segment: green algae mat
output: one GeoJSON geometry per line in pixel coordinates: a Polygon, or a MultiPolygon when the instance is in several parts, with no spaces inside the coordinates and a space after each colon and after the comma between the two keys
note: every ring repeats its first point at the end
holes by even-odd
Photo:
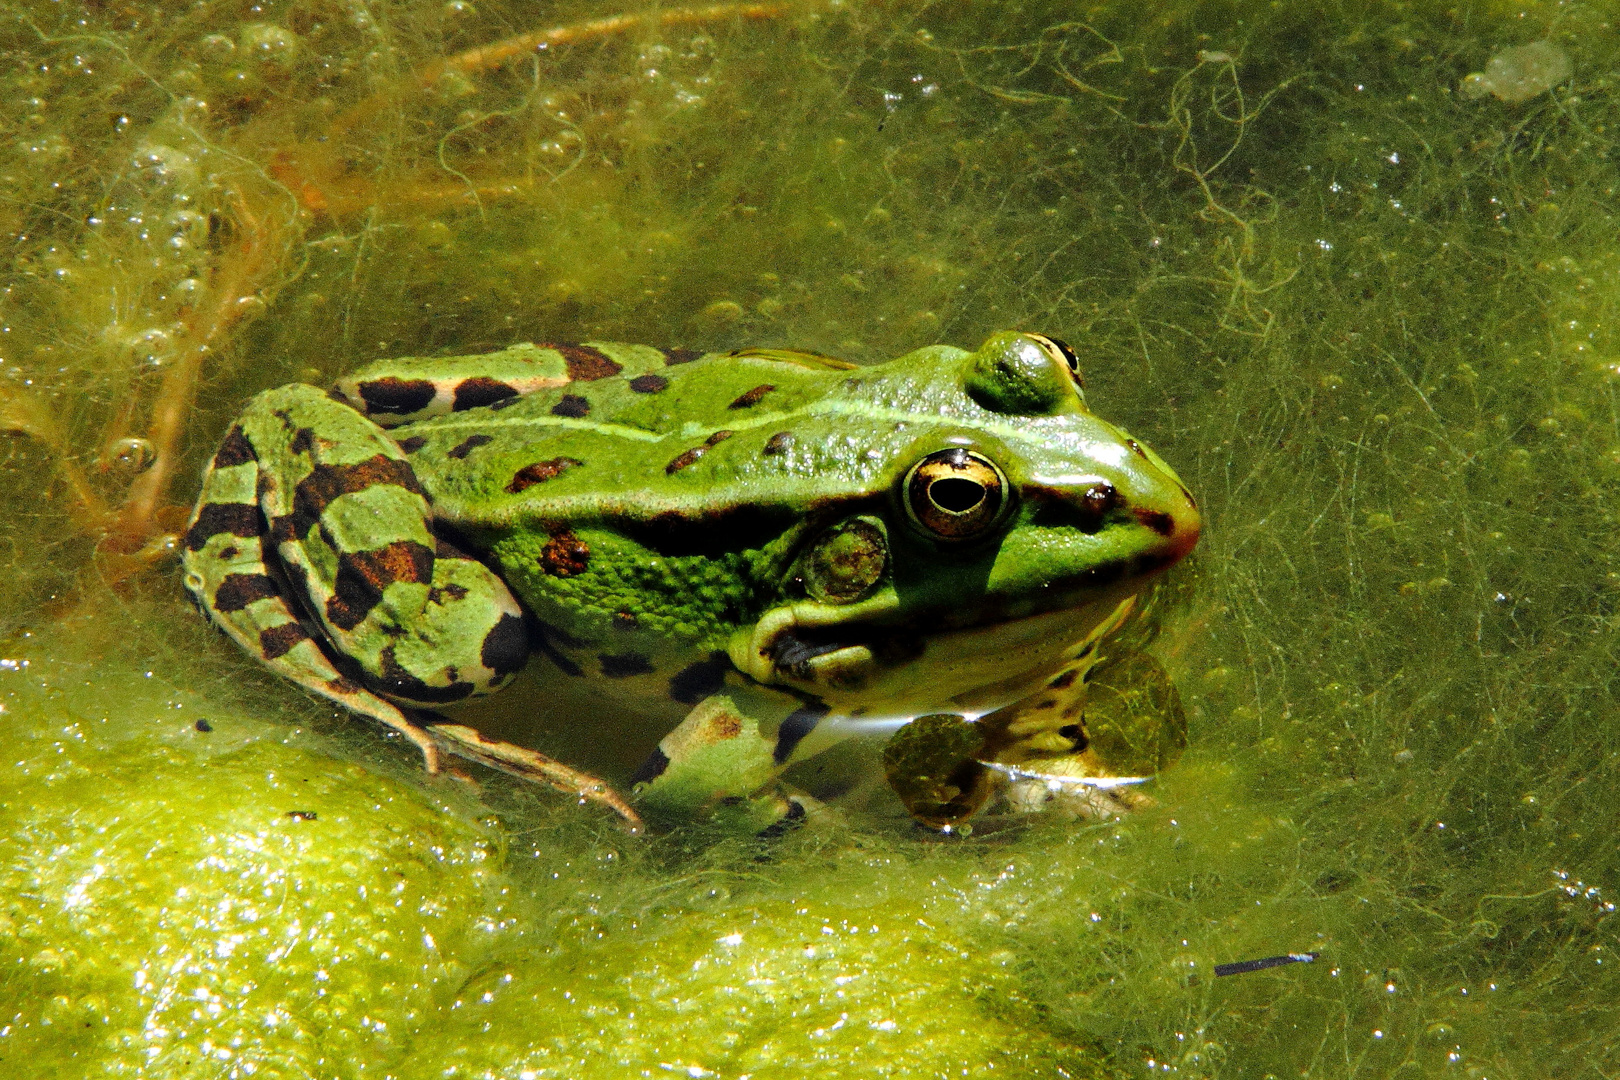
{"type": "MultiPolygon", "coordinates": [[[[193,4],[0,4],[0,508],[0,1077],[721,1077],[1606,1077],[1620,1072],[1617,636],[1620,499],[1620,21],[1609,4],[1269,3],[394,3],[208,2],[193,4]],[[278,683],[208,629],[184,601],[172,549],[203,462],[248,395],[295,379],[319,384],[378,356],[476,352],[526,340],[626,340],[702,349],[778,345],[874,362],[938,340],[971,347],[999,328],[1045,330],[1077,346],[1092,400],[1170,460],[1202,501],[1207,528],[1152,649],[1187,705],[1186,753],[1148,787],[1153,802],[1119,819],[1036,818],[946,839],[915,830],[882,785],[881,744],[851,749],[842,820],[762,844],[686,832],[630,838],[602,813],[492,775],[424,777],[410,750],[278,683]],[[1215,965],[1289,953],[1318,959],[1222,977],[1215,965]]],[[[516,704],[547,748],[632,759],[572,701],[516,704]]]]}

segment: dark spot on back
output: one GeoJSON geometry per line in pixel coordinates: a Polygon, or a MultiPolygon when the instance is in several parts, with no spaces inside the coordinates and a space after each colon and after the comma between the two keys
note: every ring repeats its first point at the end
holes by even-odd
{"type": "Polygon", "coordinates": [[[315,443],[313,430],[308,427],[298,428],[288,446],[289,451],[295,454],[309,454],[314,448],[315,443]]]}
{"type": "Polygon", "coordinates": [[[617,375],[622,371],[622,366],[594,347],[583,345],[546,343],[539,347],[555,350],[563,355],[570,379],[576,381],[593,381],[617,375]]]}
{"type": "Polygon", "coordinates": [[[1063,672],[1054,678],[1047,684],[1049,689],[1065,689],[1071,686],[1077,679],[1079,672],[1078,668],[1072,668],[1063,672]]]}
{"type": "Polygon", "coordinates": [[[457,412],[482,407],[490,406],[499,401],[517,397],[519,392],[510,385],[486,376],[478,376],[465,379],[456,384],[452,409],[457,412]]]}
{"type": "Polygon", "coordinates": [[[465,459],[473,449],[494,442],[493,437],[480,434],[470,436],[448,452],[447,456],[454,459],[465,459]]]}
{"type": "Polygon", "coordinates": [[[686,348],[663,348],[659,350],[664,356],[667,365],[675,365],[688,363],[699,358],[703,355],[700,351],[686,348]]]}
{"type": "Polygon", "coordinates": [[[631,379],[628,385],[632,391],[645,394],[661,392],[669,386],[669,379],[655,374],[644,374],[631,379]]]}
{"type": "Polygon", "coordinates": [[[589,546],[568,529],[551,535],[538,560],[542,569],[547,575],[557,577],[571,577],[583,573],[588,567],[590,552],[589,546]]]}
{"type": "Polygon", "coordinates": [[[773,753],[773,759],[777,765],[786,762],[798,744],[818,725],[820,721],[830,710],[828,706],[818,704],[804,706],[791,713],[782,722],[778,730],[777,740],[773,753]]]}
{"type": "Polygon", "coordinates": [[[274,660],[283,656],[302,641],[309,639],[309,634],[295,621],[262,630],[258,640],[262,657],[266,660],[274,660]]]}
{"type": "Polygon", "coordinates": [[[638,654],[629,653],[625,654],[603,654],[599,656],[602,674],[609,678],[624,678],[653,673],[655,669],[648,657],[638,654]]]}
{"type": "Polygon", "coordinates": [[[333,581],[333,593],[326,603],[326,616],[333,626],[346,631],[355,628],[381,599],[387,587],[396,582],[427,584],[432,580],[434,556],[432,550],[414,541],[396,541],[381,548],[359,553],[344,553],[339,556],[338,570],[333,581]]]}
{"type": "Polygon", "coordinates": [[[422,490],[409,464],[402,460],[386,457],[380,453],[364,461],[350,465],[319,464],[295,487],[291,527],[298,538],[306,536],[329,504],[342,495],[354,493],[379,484],[393,484],[420,496],[422,490]]]}
{"type": "Polygon", "coordinates": [[[1169,536],[1174,530],[1174,520],[1169,513],[1138,508],[1133,508],[1132,513],[1141,524],[1162,536],[1169,536]]]}
{"type": "Polygon", "coordinates": [[[560,457],[530,464],[517,471],[505,489],[508,493],[517,494],[536,484],[550,480],[571,468],[580,467],[583,463],[577,459],[566,457],[560,457]]]}
{"type": "Polygon", "coordinates": [[[669,697],[682,704],[693,705],[723,689],[725,677],[733,667],[728,654],[720,649],[711,652],[708,658],[688,665],[669,680],[669,697]]]}
{"type": "Polygon", "coordinates": [[[230,429],[213,459],[213,464],[216,469],[236,467],[256,460],[256,456],[240,426],[236,425],[230,429]]]}
{"type": "Polygon", "coordinates": [[[214,730],[210,722],[206,719],[198,719],[194,724],[194,729],[203,733],[208,733],[214,730]]]}
{"type": "Polygon", "coordinates": [[[421,449],[428,441],[427,436],[416,435],[398,440],[397,444],[403,453],[412,454],[421,449]]]}
{"type": "Polygon", "coordinates": [[[368,412],[399,415],[408,415],[426,408],[434,399],[438,390],[433,382],[426,380],[405,380],[391,376],[359,383],[357,388],[368,412]]]}
{"type": "Polygon", "coordinates": [[[767,441],[763,449],[762,454],[773,456],[786,453],[794,445],[795,439],[794,435],[788,431],[774,433],[767,441]]]}
{"type": "Polygon", "coordinates": [[[650,782],[663,774],[671,763],[669,757],[659,748],[655,748],[645,761],[638,768],[631,778],[632,785],[650,782]]]}
{"type": "Polygon", "coordinates": [[[670,461],[665,467],[666,474],[671,475],[689,466],[706,454],[709,449],[732,436],[734,432],[727,430],[721,430],[712,434],[702,445],[687,450],[670,461]]]}
{"type": "Polygon", "coordinates": [[[565,394],[550,410],[553,415],[571,418],[582,418],[588,415],[590,408],[590,402],[584,397],[579,395],[565,394]]]}
{"type": "Polygon", "coordinates": [[[762,384],[747,391],[728,404],[729,409],[740,409],[754,406],[767,394],[776,388],[774,384],[762,384]]]}
{"type": "Polygon", "coordinates": [[[187,531],[185,541],[188,550],[197,551],[204,547],[211,536],[222,534],[228,534],[244,538],[260,535],[263,527],[258,505],[245,503],[208,503],[200,507],[196,520],[187,531]]]}
{"type": "Polygon", "coordinates": [[[218,611],[228,613],[242,610],[258,600],[279,596],[280,592],[274,580],[263,574],[231,574],[224,578],[216,590],[212,606],[218,611]]]}
{"type": "Polygon", "coordinates": [[[292,810],[286,812],[283,816],[294,821],[313,821],[318,819],[318,812],[311,810],[292,810]]]}
{"type": "Polygon", "coordinates": [[[528,636],[522,617],[508,613],[502,615],[497,623],[485,636],[480,653],[481,664],[499,677],[505,676],[521,669],[526,663],[529,650],[528,636]]]}

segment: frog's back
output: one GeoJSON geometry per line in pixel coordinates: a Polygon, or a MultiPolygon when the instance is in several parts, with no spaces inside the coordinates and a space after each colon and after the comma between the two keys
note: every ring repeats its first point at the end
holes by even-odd
{"type": "Polygon", "coordinates": [[[793,431],[806,409],[827,397],[854,365],[809,353],[756,349],[710,354],[595,341],[584,345],[524,345],[476,358],[479,374],[459,381],[444,376],[445,359],[389,361],[384,375],[374,366],[338,386],[345,398],[399,409],[392,435],[409,457],[441,520],[475,529],[529,522],[642,521],[705,510],[712,512],[759,503],[758,484],[766,478],[784,506],[821,496],[837,472],[802,457],[810,448],[793,431]],[[710,455],[723,442],[725,453],[710,455]]]}

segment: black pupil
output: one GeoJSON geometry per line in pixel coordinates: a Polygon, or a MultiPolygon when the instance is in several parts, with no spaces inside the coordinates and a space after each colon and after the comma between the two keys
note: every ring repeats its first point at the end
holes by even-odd
{"type": "Polygon", "coordinates": [[[984,486],[972,480],[961,478],[943,478],[933,482],[928,489],[930,499],[941,509],[954,513],[964,513],[975,508],[984,500],[986,494],[984,486]]]}

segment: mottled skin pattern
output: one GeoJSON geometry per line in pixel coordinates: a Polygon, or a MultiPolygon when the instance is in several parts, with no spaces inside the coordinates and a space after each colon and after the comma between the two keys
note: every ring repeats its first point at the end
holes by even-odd
{"type": "MultiPolygon", "coordinates": [[[[431,755],[436,746],[611,802],[607,787],[540,756],[411,711],[498,689],[525,662],[545,664],[548,677],[605,679],[626,701],[693,706],[637,774],[637,802],[666,819],[718,813],[745,828],[770,828],[805,811],[775,783],[783,768],[841,737],[840,718],[901,720],[940,711],[978,717],[1032,696],[1082,659],[1147,580],[1192,549],[1201,523],[1191,496],[1160,458],[1086,408],[1073,351],[1042,335],[998,333],[976,352],[935,345],[872,368],[781,349],[703,355],[624,344],[520,345],[487,356],[379,361],[324,392],[297,385],[263,393],[251,403],[211,464],[184,553],[188,585],[205,611],[244,647],[293,680],[409,735],[431,755]]],[[[1036,734],[992,741],[1009,761],[1060,738],[1033,720],[1003,727],[1036,734]]]]}

